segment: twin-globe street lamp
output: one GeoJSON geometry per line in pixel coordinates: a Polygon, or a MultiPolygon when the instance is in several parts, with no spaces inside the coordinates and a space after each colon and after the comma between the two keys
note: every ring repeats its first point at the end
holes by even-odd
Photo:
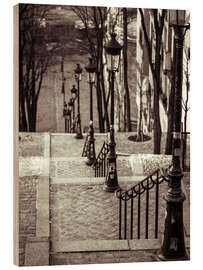
{"type": "Polygon", "coordinates": [[[75,70],[74,69],[75,75],[75,79],[77,83],[77,89],[78,105],[78,113],[76,127],[76,134],[75,138],[78,139],[82,139],[83,137],[81,127],[80,110],[80,83],[82,76],[82,67],[81,69],[80,64],[77,64],[77,66],[75,70]]]}
{"type": "Polygon", "coordinates": [[[169,184],[169,188],[165,198],[167,204],[165,222],[164,236],[161,249],[158,257],[162,260],[182,260],[187,259],[184,238],[183,211],[183,201],[185,200],[185,196],[181,188],[181,180],[183,176],[181,165],[181,130],[182,98],[182,91],[183,69],[183,54],[184,38],[186,31],[189,27],[189,23],[187,23],[186,18],[186,12],[182,10],[169,10],[170,21],[170,25],[174,30],[174,42],[175,76],[175,85],[174,108],[174,120],[175,118],[173,137],[172,169],[168,172],[169,184]]]}
{"type": "Polygon", "coordinates": [[[87,159],[86,164],[88,165],[92,165],[95,161],[95,145],[93,121],[93,85],[95,82],[96,65],[93,63],[93,59],[91,58],[89,58],[89,62],[87,66],[85,68],[88,74],[88,82],[90,86],[90,121],[89,126],[87,148],[87,159]]]}
{"type": "Polygon", "coordinates": [[[112,32],[111,36],[111,40],[104,46],[107,56],[107,67],[111,77],[110,81],[111,93],[110,91],[111,97],[111,108],[110,121],[111,119],[110,126],[109,151],[107,158],[107,172],[105,181],[103,189],[108,192],[113,192],[119,188],[117,175],[116,158],[115,146],[116,146],[114,134],[114,88],[115,72],[119,71],[120,59],[120,55],[122,48],[122,47],[116,40],[116,34],[112,32]]]}

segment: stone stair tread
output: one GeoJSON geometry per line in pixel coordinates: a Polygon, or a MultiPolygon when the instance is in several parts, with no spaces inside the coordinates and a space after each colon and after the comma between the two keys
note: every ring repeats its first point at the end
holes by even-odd
{"type": "MultiPolygon", "coordinates": [[[[85,185],[90,184],[88,185],[95,184],[103,184],[105,179],[105,177],[69,177],[60,176],[56,177],[51,177],[51,183],[54,184],[75,184],[73,185],[79,184],[83,184],[85,185]]],[[[139,175],[137,176],[118,176],[118,179],[119,183],[122,182],[138,182],[144,179],[146,176],[139,175]]]]}
{"type": "Polygon", "coordinates": [[[52,245],[52,252],[78,252],[97,251],[102,251],[121,250],[129,250],[128,240],[83,240],[81,241],[54,241],[52,245]]]}
{"type": "MultiPolygon", "coordinates": [[[[52,244],[52,254],[56,253],[69,252],[79,252],[110,251],[117,251],[138,250],[142,251],[149,250],[155,250],[155,249],[159,250],[161,246],[161,239],[133,239],[131,240],[91,240],[69,241],[54,241],[52,244]]],[[[190,248],[190,238],[186,238],[185,241],[186,248],[190,248]]]]}

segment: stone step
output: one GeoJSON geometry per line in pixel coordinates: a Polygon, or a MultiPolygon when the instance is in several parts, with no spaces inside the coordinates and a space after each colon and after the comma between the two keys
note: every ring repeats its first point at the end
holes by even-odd
{"type": "Polygon", "coordinates": [[[142,239],[135,239],[133,240],[94,240],[72,241],[55,241],[52,245],[52,253],[65,252],[81,252],[102,251],[109,251],[128,250],[144,250],[155,249],[159,249],[161,245],[159,244],[161,243],[160,239],[148,239],[150,240],[142,239]]]}
{"type": "MultiPolygon", "coordinates": [[[[50,182],[52,183],[50,184],[59,184],[78,185],[95,185],[103,184],[105,180],[105,177],[80,177],[72,178],[56,177],[52,177],[50,182]]],[[[136,182],[138,182],[142,181],[145,177],[146,176],[139,175],[137,176],[118,176],[118,179],[119,183],[124,183],[128,182],[129,183],[136,184],[136,182]]]]}
{"type": "MultiPolygon", "coordinates": [[[[90,167],[85,164],[86,157],[53,157],[49,158],[37,157],[19,157],[19,176],[36,175],[47,175],[50,168],[50,177],[94,177],[94,168],[90,167]]],[[[156,169],[161,168],[167,168],[171,163],[171,156],[162,155],[158,155],[136,154],[138,155],[122,156],[117,156],[117,172],[118,176],[148,175],[155,171],[156,169]]]]}
{"type": "MultiPolygon", "coordinates": [[[[68,158],[60,157],[52,157],[50,160],[50,176],[51,178],[56,177],[68,178],[89,177],[94,177],[94,169],[91,167],[86,165],[85,160],[86,162],[86,157],[72,157],[68,158]]],[[[117,172],[118,176],[133,176],[129,157],[124,156],[120,157],[120,155],[117,159],[117,172]]]]}
{"type": "MultiPolygon", "coordinates": [[[[161,261],[160,260],[157,255],[160,249],[161,245],[161,241],[158,239],[143,239],[139,240],[137,239],[135,240],[112,240],[84,241],[73,241],[66,242],[54,243],[53,249],[51,255],[51,265],[58,265],[79,264],[83,264],[116,263],[141,262],[161,261]]],[[[188,255],[188,261],[190,256],[189,251],[188,239],[186,239],[186,248],[188,255]]]]}
{"type": "MultiPolygon", "coordinates": [[[[77,139],[75,138],[75,134],[60,133],[56,134],[57,133],[52,133],[51,136],[51,156],[54,157],[81,157],[83,148],[87,134],[83,134],[83,139],[77,139]]],[[[104,141],[106,137],[105,133],[101,134],[95,134],[95,149],[96,157],[98,153],[99,153],[104,141]]]]}

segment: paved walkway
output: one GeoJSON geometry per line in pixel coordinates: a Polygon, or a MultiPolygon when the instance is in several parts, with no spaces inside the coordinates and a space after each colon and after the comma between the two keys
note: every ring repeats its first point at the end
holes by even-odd
{"type": "MultiPolygon", "coordinates": [[[[54,264],[94,263],[127,261],[151,261],[156,259],[155,250],[150,250],[144,251],[121,248],[120,251],[114,249],[113,241],[118,241],[118,199],[111,193],[104,192],[103,189],[104,178],[94,178],[94,174],[93,169],[85,165],[85,158],[81,158],[81,151],[85,140],[76,140],[73,135],[61,134],[35,133],[37,134],[21,134],[21,141],[19,149],[20,154],[19,165],[20,180],[22,184],[26,181],[27,189],[22,189],[20,212],[20,221],[21,225],[20,236],[23,244],[27,236],[27,245],[21,244],[21,262],[27,265],[34,265],[32,255],[32,250],[40,245],[44,252],[39,253],[39,261],[35,265],[45,265],[49,263],[54,264]],[[81,247],[86,244],[86,249],[89,247],[95,247],[94,241],[101,241],[100,248],[101,252],[92,250],[90,255],[89,250],[83,250],[87,256],[70,250],[70,243],[73,247],[79,241],[86,241],[79,245],[81,247]],[[47,240],[51,239],[51,257],[44,256],[48,251],[47,240]],[[110,244],[110,248],[109,252],[104,251],[110,244]],[[29,204],[24,204],[26,198],[29,204]],[[61,254],[65,252],[72,252],[74,253],[61,254]],[[26,252],[27,256],[23,256],[26,252]]],[[[118,169],[118,177],[121,188],[128,189],[138,181],[142,180],[144,176],[159,167],[168,166],[171,161],[171,157],[157,156],[154,157],[141,153],[137,155],[123,156],[122,153],[134,151],[137,145],[133,142],[134,150],[131,145],[127,147],[120,142],[120,154],[117,159],[118,169]]],[[[154,193],[150,191],[150,213],[149,238],[153,238],[153,225],[154,223],[152,211],[155,204],[154,199],[154,193]]],[[[160,196],[160,211],[159,226],[160,232],[159,236],[163,235],[163,225],[165,209],[165,203],[160,196]]],[[[98,134],[96,137],[98,149],[102,145],[105,135],[98,134]]],[[[160,187],[160,195],[165,193],[167,189],[167,185],[162,184],[160,187]]],[[[144,207],[141,212],[141,228],[144,227],[144,207]]],[[[116,135],[119,142],[119,136],[125,136],[121,133],[116,135]]],[[[141,230],[141,237],[144,237],[144,231],[141,230]]],[[[146,203],[143,196],[142,203],[146,203]]]]}

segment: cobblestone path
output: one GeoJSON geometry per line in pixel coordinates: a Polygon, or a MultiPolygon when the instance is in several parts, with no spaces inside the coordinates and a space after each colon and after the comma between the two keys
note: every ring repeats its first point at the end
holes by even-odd
{"type": "MultiPolygon", "coordinates": [[[[138,251],[106,252],[85,252],[86,256],[81,253],[69,253],[66,249],[68,243],[77,241],[118,240],[118,228],[119,202],[114,194],[103,191],[104,178],[94,178],[94,173],[93,169],[85,165],[85,158],[81,157],[84,140],[76,140],[73,135],[67,134],[33,133],[19,133],[19,209],[20,265],[24,265],[24,256],[26,239],[30,237],[37,237],[40,230],[39,216],[43,215],[41,206],[37,202],[43,181],[44,177],[47,177],[47,192],[49,186],[48,222],[48,227],[50,221],[50,232],[51,248],[53,251],[51,258],[53,264],[61,264],[119,262],[136,261],[135,255],[139,257],[138,261],[142,261],[138,251]],[[57,255],[54,251],[59,249],[65,250],[66,254],[62,254],[60,250],[57,255]]],[[[153,171],[158,167],[168,166],[171,158],[162,155],[153,157],[147,153],[147,145],[142,148],[140,144],[132,143],[124,138],[130,135],[118,133],[116,134],[117,152],[118,181],[121,188],[125,190],[135,185],[136,181],[142,180],[145,175],[153,171]],[[136,154],[127,156],[121,154],[123,153],[136,154]],[[123,139],[126,144],[121,144],[123,139]]],[[[165,202],[163,196],[167,190],[167,184],[163,182],[160,186],[159,223],[159,238],[163,233],[163,226],[165,211],[165,202]]],[[[150,190],[149,219],[149,238],[154,238],[154,219],[155,195],[153,190],[150,190]]],[[[146,194],[143,194],[141,201],[141,239],[145,238],[145,216],[146,194]]],[[[96,134],[96,151],[98,153],[106,136],[105,134],[96,134]]],[[[155,260],[153,252],[143,251],[143,261],[150,261],[155,260]]],[[[190,183],[188,174],[183,180],[187,194],[189,194],[190,183]]],[[[134,220],[135,228],[133,232],[135,238],[137,233],[136,229],[137,215],[135,210],[134,215],[134,220]]],[[[186,212],[189,213],[189,208],[186,203],[188,198],[184,204],[186,208],[186,212]]],[[[130,213],[127,211],[127,220],[129,225],[130,213]]],[[[137,203],[135,199],[134,204],[134,209],[137,209],[137,203]]],[[[126,233],[129,235],[129,226],[126,233]]]]}
{"type": "MultiPolygon", "coordinates": [[[[72,134],[68,136],[64,135],[53,134],[51,137],[50,182],[50,203],[51,231],[52,247],[55,242],[81,240],[114,240],[118,239],[119,206],[119,202],[114,194],[103,191],[103,182],[90,182],[89,177],[94,177],[93,169],[85,164],[85,158],[81,158],[81,150],[85,140],[77,140],[77,145],[72,134]]],[[[133,174],[129,157],[118,156],[117,160],[119,184],[124,190],[131,187],[136,183],[128,180],[133,174]],[[125,175],[125,181],[122,180],[125,175]]],[[[150,199],[150,209],[151,213],[149,216],[149,238],[154,238],[154,221],[153,216],[155,204],[155,197],[154,192],[151,192],[150,199]]],[[[166,190],[166,185],[160,188],[160,233],[163,233],[163,226],[165,203],[161,196],[166,190]]],[[[139,156],[143,163],[146,174],[154,170],[154,165],[157,166],[161,159],[155,159],[154,164],[148,164],[143,160],[145,156],[139,156]]],[[[145,198],[143,195],[141,213],[142,227],[145,228],[145,198]]],[[[104,135],[96,135],[97,144],[96,145],[99,150],[106,136],[104,135]]],[[[128,144],[127,151],[120,141],[120,152],[127,153],[131,148],[128,144]]],[[[144,230],[141,229],[141,237],[144,237],[144,230]]],[[[168,158],[165,162],[163,158],[163,165],[168,163],[168,158]]],[[[136,221],[136,212],[134,218],[136,221]]],[[[134,233],[136,236],[136,228],[134,233]]],[[[134,207],[136,208],[136,201],[134,207]]]]}

